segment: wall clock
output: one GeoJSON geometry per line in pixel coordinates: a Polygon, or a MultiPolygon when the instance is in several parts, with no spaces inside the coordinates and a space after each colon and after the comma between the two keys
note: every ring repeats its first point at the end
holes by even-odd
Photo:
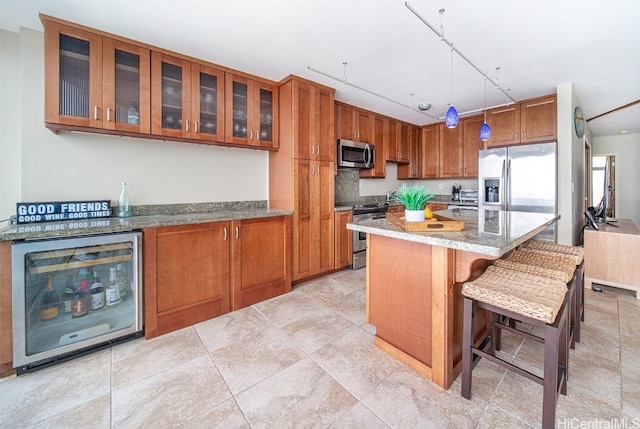
{"type": "Polygon", "coordinates": [[[578,138],[582,138],[584,135],[585,120],[581,109],[578,105],[574,110],[574,127],[576,134],[578,138]]]}

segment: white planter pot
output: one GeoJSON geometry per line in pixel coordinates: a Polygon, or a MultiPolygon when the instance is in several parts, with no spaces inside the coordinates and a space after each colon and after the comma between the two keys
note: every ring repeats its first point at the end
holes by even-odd
{"type": "Polygon", "coordinates": [[[405,221],[408,222],[421,222],[425,221],[425,214],[424,210],[405,210],[405,221]]]}

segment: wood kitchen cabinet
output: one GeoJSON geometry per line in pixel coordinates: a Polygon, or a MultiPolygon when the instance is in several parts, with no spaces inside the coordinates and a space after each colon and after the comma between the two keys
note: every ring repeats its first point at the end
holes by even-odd
{"type": "Polygon", "coordinates": [[[345,139],[367,143],[372,143],[372,129],[373,113],[348,105],[340,103],[336,103],[335,113],[336,119],[336,139],[345,139]]]}
{"type": "Polygon", "coordinates": [[[463,148],[462,145],[463,127],[459,126],[455,128],[447,128],[444,124],[440,124],[440,136],[439,159],[439,177],[444,178],[453,178],[462,177],[463,148]]]}
{"type": "Polygon", "coordinates": [[[353,250],[352,252],[353,236],[352,231],[348,230],[346,225],[353,220],[352,210],[340,211],[335,213],[335,269],[340,269],[348,266],[353,263],[353,250]]]}
{"type": "Polygon", "coordinates": [[[293,270],[292,277],[294,281],[333,270],[334,262],[334,163],[330,162],[303,160],[294,160],[294,199],[293,270]]]}
{"type": "Polygon", "coordinates": [[[278,96],[274,86],[269,83],[233,74],[227,73],[225,77],[226,86],[225,131],[225,141],[234,144],[239,144],[262,148],[278,148],[277,132],[278,114],[277,106],[278,102],[278,96]]]}
{"type": "Polygon", "coordinates": [[[478,155],[479,151],[484,149],[484,143],[480,138],[480,130],[484,122],[484,115],[479,115],[473,117],[463,118],[462,122],[463,134],[463,162],[462,177],[467,178],[477,178],[478,174],[478,155]]]}
{"type": "Polygon", "coordinates": [[[388,122],[387,143],[388,147],[387,154],[387,161],[397,163],[409,163],[408,148],[408,129],[406,125],[403,126],[401,122],[394,119],[389,119],[388,122]]]}
{"type": "Polygon", "coordinates": [[[440,158],[440,133],[441,127],[439,123],[434,125],[426,126],[421,128],[421,134],[422,134],[420,155],[421,165],[421,178],[426,179],[432,179],[439,178],[440,166],[439,160],[440,158]]]}
{"type": "Polygon", "coordinates": [[[145,335],[147,339],[188,326],[227,313],[230,307],[230,258],[231,234],[229,221],[199,224],[153,228],[143,230],[144,274],[144,303],[145,335]]]}
{"type": "Polygon", "coordinates": [[[194,324],[287,292],[291,290],[290,263],[291,216],[276,217],[153,228],[143,230],[144,274],[145,337],[150,338],[194,324]]]}
{"type": "Polygon", "coordinates": [[[207,141],[219,141],[223,139],[224,133],[224,72],[213,68],[168,55],[152,51],[152,133],[158,135],[207,141]]]}
{"type": "Polygon", "coordinates": [[[384,178],[386,175],[386,161],[387,157],[386,148],[386,129],[388,125],[388,121],[384,116],[378,115],[373,115],[372,118],[371,141],[374,145],[375,152],[374,159],[374,168],[364,169],[359,170],[359,178],[384,178]]]}
{"type": "Polygon", "coordinates": [[[557,140],[557,99],[556,94],[525,100],[512,105],[487,110],[487,122],[492,131],[492,137],[486,143],[487,147],[491,147],[557,140]]]}
{"type": "Polygon", "coordinates": [[[279,83],[278,95],[280,120],[279,125],[280,150],[269,153],[269,207],[289,210],[293,210],[293,237],[292,280],[296,281],[334,270],[335,255],[334,212],[335,139],[333,89],[295,76],[289,76],[279,83]],[[334,148],[330,153],[333,157],[329,160],[325,147],[334,148]],[[309,149],[315,146],[319,147],[319,156],[317,150],[309,149]]]}
{"type": "Polygon", "coordinates": [[[397,179],[401,180],[404,179],[417,179],[421,178],[421,158],[420,153],[421,147],[419,128],[411,125],[404,127],[406,128],[406,132],[408,144],[408,153],[409,163],[398,165],[397,172],[397,179]]]}
{"type": "Polygon", "coordinates": [[[237,310],[291,291],[291,240],[292,224],[290,216],[249,219],[231,222],[231,310],[237,310]]]}
{"type": "Polygon", "coordinates": [[[45,33],[45,123],[48,128],[74,130],[95,129],[105,133],[150,133],[150,53],[149,49],[104,36],[83,27],[66,25],[52,18],[41,15],[45,33]]]}
{"type": "MultiPolygon", "coordinates": [[[[297,135],[293,142],[293,157],[297,159],[303,159],[327,161],[335,161],[336,153],[336,148],[331,131],[334,122],[333,95],[333,90],[300,80],[292,79],[290,83],[291,96],[282,102],[290,105],[295,99],[295,114],[289,119],[295,122],[295,127],[297,135]]],[[[282,120],[286,120],[283,116],[282,120]]]]}

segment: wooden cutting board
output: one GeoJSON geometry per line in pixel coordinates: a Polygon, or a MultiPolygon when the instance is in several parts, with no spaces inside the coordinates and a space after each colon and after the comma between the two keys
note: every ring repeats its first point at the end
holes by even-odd
{"type": "Polygon", "coordinates": [[[465,227],[464,221],[457,220],[440,215],[434,214],[433,217],[422,222],[406,222],[404,216],[402,215],[387,212],[386,215],[387,220],[388,220],[404,230],[408,232],[441,232],[462,231],[465,227]]]}

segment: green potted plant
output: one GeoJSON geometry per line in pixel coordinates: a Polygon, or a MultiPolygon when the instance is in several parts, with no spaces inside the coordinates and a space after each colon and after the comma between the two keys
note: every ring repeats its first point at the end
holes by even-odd
{"type": "Polygon", "coordinates": [[[396,199],[405,206],[405,222],[421,222],[425,220],[425,212],[424,210],[427,203],[434,195],[430,193],[428,189],[421,185],[403,185],[396,191],[396,199]]]}

